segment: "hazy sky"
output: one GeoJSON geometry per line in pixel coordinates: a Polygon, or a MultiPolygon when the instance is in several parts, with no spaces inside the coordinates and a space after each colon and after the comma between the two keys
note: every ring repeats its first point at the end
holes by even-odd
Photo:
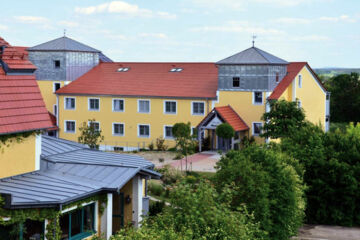
{"type": "Polygon", "coordinates": [[[100,50],[116,61],[199,61],[214,62],[250,47],[253,34],[257,35],[256,46],[288,61],[308,61],[312,67],[336,66],[341,67],[360,67],[360,0],[132,0],[116,1],[94,0],[14,0],[1,3],[0,35],[13,45],[32,46],[63,36],[63,28],[67,30],[66,35],[100,50]]]}

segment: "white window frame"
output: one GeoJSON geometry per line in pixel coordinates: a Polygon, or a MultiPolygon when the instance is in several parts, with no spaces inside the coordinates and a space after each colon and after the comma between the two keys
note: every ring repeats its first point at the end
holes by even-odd
{"type": "Polygon", "coordinates": [[[112,111],[115,112],[125,112],[125,100],[121,98],[113,98],[112,101],[112,111]],[[123,101],[123,110],[122,110],[118,111],[120,110],[115,110],[114,107],[114,101],[117,100],[123,101]]]}
{"type": "Polygon", "coordinates": [[[125,136],[125,123],[121,122],[113,122],[112,125],[112,135],[115,136],[125,136]],[[116,124],[122,124],[123,126],[123,134],[119,134],[115,133],[114,129],[115,129],[114,125],[116,124]]]}
{"type": "Polygon", "coordinates": [[[300,73],[298,76],[298,88],[302,88],[302,76],[300,73]]]}
{"type": "Polygon", "coordinates": [[[191,101],[191,115],[198,116],[204,116],[206,111],[206,105],[205,101],[191,101]],[[198,113],[194,113],[193,104],[195,103],[203,103],[204,105],[204,113],[200,114],[198,113]]]}
{"type": "Polygon", "coordinates": [[[254,124],[261,124],[261,127],[263,127],[263,122],[252,122],[252,135],[255,136],[259,136],[261,133],[261,129],[259,134],[255,133],[254,129],[255,131],[254,124]]]}
{"type": "Polygon", "coordinates": [[[61,82],[53,82],[53,93],[55,93],[56,89],[55,91],[55,86],[56,84],[60,84],[60,88],[59,89],[61,88],[61,82]]]}
{"type": "Polygon", "coordinates": [[[262,91],[253,91],[252,94],[252,104],[255,105],[263,105],[264,101],[264,93],[262,91]],[[260,103],[255,102],[255,93],[257,93],[260,92],[262,95],[262,102],[260,103]]]}
{"type": "Polygon", "coordinates": [[[301,108],[302,106],[302,104],[301,99],[300,101],[298,98],[297,103],[298,108],[301,108]]]}
{"type": "Polygon", "coordinates": [[[151,100],[149,99],[138,99],[137,102],[137,112],[140,113],[148,114],[151,113],[151,100]],[[149,111],[147,112],[140,112],[140,103],[139,105],[140,101],[148,101],[149,103],[149,111]]]}
{"type": "Polygon", "coordinates": [[[173,126],[171,125],[164,125],[163,130],[163,135],[164,139],[174,139],[173,135],[172,137],[170,137],[166,136],[166,127],[170,127],[173,128],[173,126]]]}
{"type": "Polygon", "coordinates": [[[90,128],[90,122],[97,123],[98,123],[99,127],[99,131],[101,131],[101,125],[99,121],[88,121],[88,125],[90,128]]]}
{"type": "Polygon", "coordinates": [[[151,134],[151,128],[150,124],[138,124],[137,127],[137,134],[139,138],[150,138],[151,134]],[[140,126],[148,126],[149,128],[149,134],[148,136],[144,136],[140,135],[140,126]]]}
{"type": "Polygon", "coordinates": [[[64,109],[67,110],[76,110],[76,97],[64,97],[64,109]],[[66,101],[67,99],[74,99],[74,108],[67,108],[67,107],[66,104],[67,106],[66,101]]]}
{"type": "Polygon", "coordinates": [[[175,115],[177,114],[178,105],[176,100],[164,100],[163,102],[164,114],[175,115]],[[173,112],[166,112],[166,103],[168,102],[175,102],[176,106],[176,110],[173,114],[173,112]]]}
{"type": "Polygon", "coordinates": [[[66,133],[70,133],[75,134],[76,132],[76,120],[64,120],[64,132],[66,133]],[[69,122],[74,122],[75,124],[75,126],[74,131],[68,131],[67,128],[67,124],[66,123],[69,122]]]}
{"type": "Polygon", "coordinates": [[[88,111],[92,111],[99,112],[100,110],[100,106],[101,102],[100,104],[100,98],[89,97],[88,100],[88,111]],[[99,109],[90,109],[90,100],[98,100],[99,102],[99,109]]]}

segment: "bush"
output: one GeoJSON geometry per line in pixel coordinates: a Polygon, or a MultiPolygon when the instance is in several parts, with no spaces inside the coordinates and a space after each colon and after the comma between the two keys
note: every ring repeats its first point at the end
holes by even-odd
{"type": "Polygon", "coordinates": [[[165,202],[163,201],[151,201],[149,207],[149,216],[155,216],[162,212],[165,206],[165,202]]]}
{"type": "Polygon", "coordinates": [[[160,196],[163,194],[164,190],[163,186],[159,183],[154,181],[150,181],[148,187],[149,192],[151,195],[160,196]]]}
{"type": "Polygon", "coordinates": [[[174,191],[171,192],[170,201],[171,205],[163,209],[163,212],[154,217],[146,219],[142,224],[142,227],[138,229],[132,228],[121,230],[114,238],[114,240],[138,240],[142,239],[161,240],[179,240],[226,239],[230,240],[247,239],[255,240],[262,239],[267,234],[260,230],[258,224],[254,222],[253,217],[248,214],[245,207],[240,207],[239,211],[230,211],[227,193],[231,193],[230,189],[224,188],[224,194],[218,194],[214,188],[208,183],[203,181],[194,186],[184,183],[179,184],[174,191]]]}
{"type": "Polygon", "coordinates": [[[214,178],[218,191],[222,191],[225,186],[230,185],[234,191],[231,197],[231,205],[234,210],[246,203],[247,208],[254,213],[255,220],[259,222],[262,229],[269,233],[269,239],[287,239],[296,234],[303,221],[305,208],[304,189],[301,179],[296,171],[294,166],[299,166],[296,162],[285,155],[269,148],[262,146],[253,145],[241,151],[231,151],[219,161],[217,166],[218,170],[214,178]]]}
{"type": "Polygon", "coordinates": [[[156,141],[157,150],[160,151],[166,151],[168,147],[169,146],[165,145],[165,139],[161,138],[157,138],[156,141]]]}
{"type": "Polygon", "coordinates": [[[173,159],[174,160],[179,160],[185,157],[179,152],[178,151],[173,159]]]}
{"type": "Polygon", "coordinates": [[[155,150],[154,149],[154,145],[152,141],[148,146],[148,149],[151,151],[155,150]]]}
{"type": "Polygon", "coordinates": [[[162,168],[156,170],[162,174],[162,175],[161,179],[165,185],[172,185],[176,183],[178,181],[183,178],[183,173],[180,171],[173,168],[168,165],[166,165],[162,168]]]}

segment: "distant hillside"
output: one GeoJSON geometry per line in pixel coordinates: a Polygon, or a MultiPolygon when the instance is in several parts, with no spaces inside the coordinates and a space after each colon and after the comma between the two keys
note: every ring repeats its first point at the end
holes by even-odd
{"type": "Polygon", "coordinates": [[[352,72],[356,72],[360,74],[360,68],[318,68],[313,70],[319,75],[323,75],[325,77],[332,77],[341,74],[349,74],[352,72]]]}

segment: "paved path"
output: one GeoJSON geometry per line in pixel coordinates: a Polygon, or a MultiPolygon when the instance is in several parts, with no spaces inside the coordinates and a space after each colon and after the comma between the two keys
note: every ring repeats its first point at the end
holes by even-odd
{"type": "Polygon", "coordinates": [[[356,227],[349,228],[349,227],[332,226],[316,225],[304,225],[299,231],[299,235],[298,237],[294,237],[293,239],[300,240],[360,240],[360,228],[356,227]]]}
{"type": "MultiPolygon", "coordinates": [[[[187,160],[188,164],[188,169],[193,171],[208,172],[214,172],[216,171],[214,167],[220,158],[221,156],[218,154],[214,152],[204,152],[202,153],[198,153],[190,156],[189,155],[187,160]]],[[[174,162],[170,164],[173,167],[180,170],[182,168],[184,171],[185,169],[186,162],[185,158],[174,162]]]]}

